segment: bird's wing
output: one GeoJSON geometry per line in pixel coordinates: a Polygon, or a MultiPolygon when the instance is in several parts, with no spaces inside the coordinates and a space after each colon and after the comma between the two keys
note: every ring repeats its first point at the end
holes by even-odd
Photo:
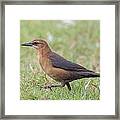
{"type": "Polygon", "coordinates": [[[53,66],[57,68],[60,68],[71,71],[79,71],[77,72],[82,71],[84,72],[88,71],[90,70],[88,70],[82,66],[71,62],[65,59],[59,55],[53,52],[49,55],[50,62],[51,60],[52,66],[53,66]]]}

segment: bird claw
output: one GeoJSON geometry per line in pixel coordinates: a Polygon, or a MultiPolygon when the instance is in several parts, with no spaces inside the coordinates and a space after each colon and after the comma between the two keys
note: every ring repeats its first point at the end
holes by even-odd
{"type": "Polygon", "coordinates": [[[50,85],[46,85],[42,88],[46,89],[50,89],[52,92],[52,86],[50,85]]]}

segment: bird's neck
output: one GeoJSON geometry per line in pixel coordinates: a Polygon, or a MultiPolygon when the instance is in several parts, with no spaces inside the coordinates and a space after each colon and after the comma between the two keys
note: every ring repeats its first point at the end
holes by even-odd
{"type": "Polygon", "coordinates": [[[38,50],[38,55],[42,57],[44,57],[48,56],[48,55],[51,51],[52,50],[48,47],[50,46],[44,46],[44,47],[38,50]]]}
{"type": "Polygon", "coordinates": [[[49,47],[45,47],[41,49],[38,51],[38,60],[42,68],[45,72],[47,72],[45,68],[48,66],[49,66],[49,61],[48,57],[50,52],[51,52],[51,49],[49,47]]]}

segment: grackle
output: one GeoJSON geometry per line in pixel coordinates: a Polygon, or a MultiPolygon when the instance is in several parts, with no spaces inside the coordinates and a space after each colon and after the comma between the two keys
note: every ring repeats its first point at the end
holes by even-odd
{"type": "Polygon", "coordinates": [[[51,89],[53,87],[64,87],[66,85],[70,91],[71,89],[71,87],[69,82],[71,82],[78,79],[85,78],[96,77],[100,77],[100,75],[99,73],[95,73],[94,71],[89,70],[84,67],[80,65],[69,61],[59,55],[51,50],[46,41],[47,40],[41,39],[35,39],[30,42],[23,43],[20,45],[25,46],[29,46],[35,48],[37,50],[38,58],[40,64],[44,72],[49,76],[55,80],[61,83],[60,85],[50,85],[45,87],[45,88],[49,88],[51,89]]]}

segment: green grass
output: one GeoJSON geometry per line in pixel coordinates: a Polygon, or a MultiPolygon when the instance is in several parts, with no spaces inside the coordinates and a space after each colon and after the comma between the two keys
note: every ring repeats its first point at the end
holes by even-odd
{"type": "MultiPolygon", "coordinates": [[[[20,42],[23,43],[21,42],[31,41],[32,39],[41,37],[47,39],[51,47],[54,51],[67,59],[71,61],[82,65],[89,69],[99,72],[100,70],[99,60],[100,58],[99,54],[100,50],[100,22],[96,20],[92,20],[70,21],[48,21],[26,20],[21,20],[20,25],[20,42]]],[[[48,77],[48,81],[46,81],[44,73],[38,63],[36,52],[34,49],[26,47],[21,47],[20,50],[20,78],[21,76],[20,85],[20,99],[23,100],[77,100],[99,100],[100,98],[100,92],[99,88],[100,84],[100,78],[93,78],[77,80],[70,83],[73,90],[69,91],[68,91],[67,87],[61,88],[53,88],[52,91],[43,89],[41,89],[41,86],[45,85],[45,83],[49,82],[53,84],[57,84],[55,83],[57,82],[48,77]]]]}

